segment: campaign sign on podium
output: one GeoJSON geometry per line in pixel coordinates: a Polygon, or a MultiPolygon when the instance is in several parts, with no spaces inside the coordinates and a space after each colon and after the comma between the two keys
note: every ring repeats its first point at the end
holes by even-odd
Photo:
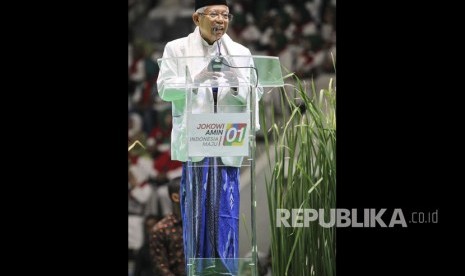
{"type": "Polygon", "coordinates": [[[227,114],[192,114],[188,128],[188,156],[249,156],[249,141],[248,137],[250,128],[249,114],[245,113],[231,113],[227,114]]]}

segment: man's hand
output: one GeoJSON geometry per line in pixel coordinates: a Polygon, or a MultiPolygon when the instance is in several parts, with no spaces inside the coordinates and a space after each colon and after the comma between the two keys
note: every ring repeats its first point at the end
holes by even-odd
{"type": "Polygon", "coordinates": [[[223,75],[219,72],[215,72],[209,71],[207,67],[205,67],[201,72],[194,77],[194,83],[202,83],[208,80],[212,80],[216,81],[218,78],[222,76],[223,75]]]}
{"type": "Polygon", "coordinates": [[[239,84],[239,79],[237,73],[233,70],[229,70],[231,71],[225,71],[221,72],[223,76],[231,86],[238,86],[239,84]]]}

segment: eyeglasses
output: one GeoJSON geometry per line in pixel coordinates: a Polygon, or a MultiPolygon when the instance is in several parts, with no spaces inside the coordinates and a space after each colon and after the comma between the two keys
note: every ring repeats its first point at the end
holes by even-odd
{"type": "Polygon", "coordinates": [[[201,15],[205,15],[207,16],[211,19],[215,19],[219,17],[217,16],[221,16],[223,20],[230,21],[232,21],[233,17],[233,14],[221,14],[213,12],[208,14],[204,13],[197,13],[201,15]]]}

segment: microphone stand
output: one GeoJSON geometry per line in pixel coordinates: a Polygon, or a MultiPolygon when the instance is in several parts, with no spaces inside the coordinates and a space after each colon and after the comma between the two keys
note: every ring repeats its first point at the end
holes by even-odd
{"type": "MultiPolygon", "coordinates": [[[[220,44],[220,38],[219,38],[213,43],[217,42],[218,49],[217,56],[213,58],[210,62],[209,66],[209,70],[213,72],[218,72],[222,71],[222,66],[223,66],[222,62],[223,58],[221,57],[220,44]]],[[[218,87],[212,87],[212,90],[214,102],[214,113],[217,113],[217,101],[218,87]]],[[[218,26],[214,26],[212,30],[215,35],[218,29],[218,26]]]]}

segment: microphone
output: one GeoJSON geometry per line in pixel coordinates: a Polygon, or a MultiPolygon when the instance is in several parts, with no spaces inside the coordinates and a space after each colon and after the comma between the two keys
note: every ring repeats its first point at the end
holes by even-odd
{"type": "MultiPolygon", "coordinates": [[[[213,35],[217,36],[216,35],[216,34],[218,31],[220,27],[220,25],[216,24],[212,29],[213,35]]],[[[218,46],[218,48],[217,46],[218,50],[217,55],[221,56],[221,53],[219,43],[221,41],[219,41],[221,37],[217,39],[213,42],[213,45],[216,41],[218,46]]]]}
{"type": "MultiPolygon", "coordinates": [[[[221,44],[221,37],[214,41],[214,44],[216,41],[218,50],[217,52],[217,56],[214,57],[210,62],[208,66],[208,70],[212,72],[219,72],[229,70],[229,67],[225,67],[225,65],[228,66],[228,62],[221,57],[220,42],[221,44]]],[[[216,34],[219,29],[220,25],[216,24],[212,29],[213,34],[216,35],[216,34]]]]}
{"type": "MultiPolygon", "coordinates": [[[[217,72],[221,71],[222,63],[222,59],[220,56],[221,54],[219,45],[219,41],[220,37],[213,42],[213,44],[216,42],[218,46],[218,51],[216,57],[213,58],[210,62],[208,66],[208,71],[213,72],[217,72]]],[[[215,84],[215,87],[212,87],[212,91],[214,103],[214,113],[217,113],[217,96],[218,88],[215,84]]],[[[212,28],[212,32],[215,37],[218,30],[220,26],[216,25],[212,28]]]]}
{"type": "MultiPolygon", "coordinates": [[[[229,67],[230,67],[229,63],[222,57],[221,52],[221,37],[218,37],[213,43],[217,42],[217,52],[216,56],[211,59],[207,69],[211,72],[215,72],[230,71],[229,67]]],[[[218,86],[217,88],[218,83],[216,80],[213,88],[212,86],[213,99],[214,101],[214,113],[217,113],[217,108],[218,86]]],[[[221,26],[217,24],[212,28],[212,32],[216,37],[218,30],[219,30],[221,26]]]]}

